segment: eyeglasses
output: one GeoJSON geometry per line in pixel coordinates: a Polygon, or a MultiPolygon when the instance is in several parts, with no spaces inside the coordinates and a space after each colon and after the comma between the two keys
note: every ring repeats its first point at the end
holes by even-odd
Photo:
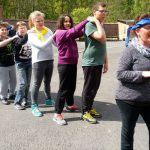
{"type": "Polygon", "coordinates": [[[109,13],[109,11],[105,10],[96,10],[99,11],[101,13],[109,13]]]}

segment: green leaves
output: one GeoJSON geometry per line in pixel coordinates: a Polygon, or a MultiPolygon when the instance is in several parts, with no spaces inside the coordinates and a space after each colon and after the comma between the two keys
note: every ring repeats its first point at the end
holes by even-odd
{"type": "Polygon", "coordinates": [[[85,19],[89,16],[90,16],[91,12],[92,11],[88,8],[85,8],[81,7],[83,8],[77,8],[73,9],[72,13],[71,14],[74,20],[74,23],[78,23],[85,19]]]}
{"type": "MultiPolygon", "coordinates": [[[[88,16],[91,15],[92,9],[92,4],[98,0],[0,0],[0,5],[2,5],[3,9],[3,14],[4,18],[15,19],[28,19],[29,14],[33,11],[35,10],[39,10],[46,14],[46,19],[55,20],[57,20],[58,16],[63,13],[71,14],[73,18],[75,23],[79,23],[80,21],[84,19],[88,16]]],[[[106,19],[107,22],[116,22],[118,18],[119,19],[133,19],[138,15],[142,13],[150,13],[150,1],[148,0],[104,0],[104,1],[107,5],[107,9],[109,10],[109,14],[106,19]]]]}

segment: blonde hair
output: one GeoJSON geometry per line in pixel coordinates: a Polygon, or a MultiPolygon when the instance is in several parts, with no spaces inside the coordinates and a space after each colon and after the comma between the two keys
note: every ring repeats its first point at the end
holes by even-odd
{"type": "Polygon", "coordinates": [[[34,19],[38,16],[42,16],[44,19],[45,15],[45,14],[39,11],[35,11],[33,12],[29,15],[28,24],[30,29],[34,26],[33,23],[33,19],[34,19]]]}

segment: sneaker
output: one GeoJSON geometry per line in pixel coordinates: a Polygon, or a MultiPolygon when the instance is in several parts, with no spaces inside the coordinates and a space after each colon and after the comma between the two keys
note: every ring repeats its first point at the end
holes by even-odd
{"type": "Polygon", "coordinates": [[[38,108],[37,104],[33,104],[31,105],[32,113],[33,115],[37,117],[39,117],[43,116],[42,112],[40,112],[40,110],[38,108]]]}
{"type": "Polygon", "coordinates": [[[85,112],[85,114],[81,116],[81,119],[85,120],[93,124],[97,123],[97,121],[94,117],[93,119],[93,115],[92,117],[91,114],[87,112],[86,114],[85,112]]]}
{"type": "Polygon", "coordinates": [[[21,106],[26,107],[28,106],[27,99],[25,98],[23,98],[21,104],[21,106]]]}
{"type": "Polygon", "coordinates": [[[46,99],[45,101],[45,105],[48,106],[52,107],[56,104],[55,103],[53,99],[46,99]]]}
{"type": "Polygon", "coordinates": [[[59,125],[66,125],[67,123],[64,119],[62,115],[60,114],[54,114],[53,121],[54,121],[59,125]]]}
{"type": "Polygon", "coordinates": [[[16,109],[20,110],[24,110],[26,108],[22,106],[18,103],[17,102],[14,106],[16,109]]]}
{"type": "Polygon", "coordinates": [[[101,118],[102,116],[102,114],[97,112],[95,108],[92,108],[89,112],[93,117],[97,118],[101,118]]]}
{"type": "Polygon", "coordinates": [[[11,100],[15,100],[15,94],[11,95],[9,95],[8,99],[11,100]]]}
{"type": "Polygon", "coordinates": [[[2,98],[1,101],[4,105],[9,105],[10,103],[7,98],[2,98]]]}
{"type": "Polygon", "coordinates": [[[66,106],[66,110],[70,111],[74,111],[78,109],[78,108],[75,104],[71,106],[66,106]]]}

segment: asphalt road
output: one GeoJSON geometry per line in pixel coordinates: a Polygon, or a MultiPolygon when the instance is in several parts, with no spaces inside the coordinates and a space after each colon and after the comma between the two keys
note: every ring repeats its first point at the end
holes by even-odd
{"type": "MultiPolygon", "coordinates": [[[[124,47],[124,42],[118,41],[120,42],[107,42],[108,55],[109,59],[109,69],[108,73],[103,75],[101,85],[99,90],[95,99],[94,107],[103,114],[103,118],[99,119],[97,124],[89,124],[88,122],[80,120],[80,111],[72,113],[67,112],[64,110],[63,114],[69,125],[64,126],[60,126],[53,122],[52,118],[54,114],[54,107],[47,107],[43,104],[44,100],[43,85],[41,86],[40,91],[39,97],[40,105],[40,110],[44,112],[44,116],[40,118],[34,117],[31,113],[31,108],[26,108],[28,109],[21,111],[15,109],[13,104],[6,106],[0,103],[0,150],[120,150],[120,144],[121,120],[119,111],[114,99],[114,95],[117,83],[115,76],[118,59],[122,50],[124,47]]],[[[135,131],[135,135],[134,150],[148,150],[148,131],[143,121],[140,117],[137,124],[135,131]]],[[[77,85],[75,95],[75,102],[80,108],[81,100],[81,95],[83,84],[83,74],[81,66],[81,60],[82,52],[84,48],[84,42],[78,42],[79,50],[79,59],[78,70],[77,85]]],[[[57,94],[59,83],[58,75],[57,70],[57,50],[58,49],[54,48],[54,56],[55,62],[54,71],[51,84],[52,97],[55,99],[57,94]]]]}

